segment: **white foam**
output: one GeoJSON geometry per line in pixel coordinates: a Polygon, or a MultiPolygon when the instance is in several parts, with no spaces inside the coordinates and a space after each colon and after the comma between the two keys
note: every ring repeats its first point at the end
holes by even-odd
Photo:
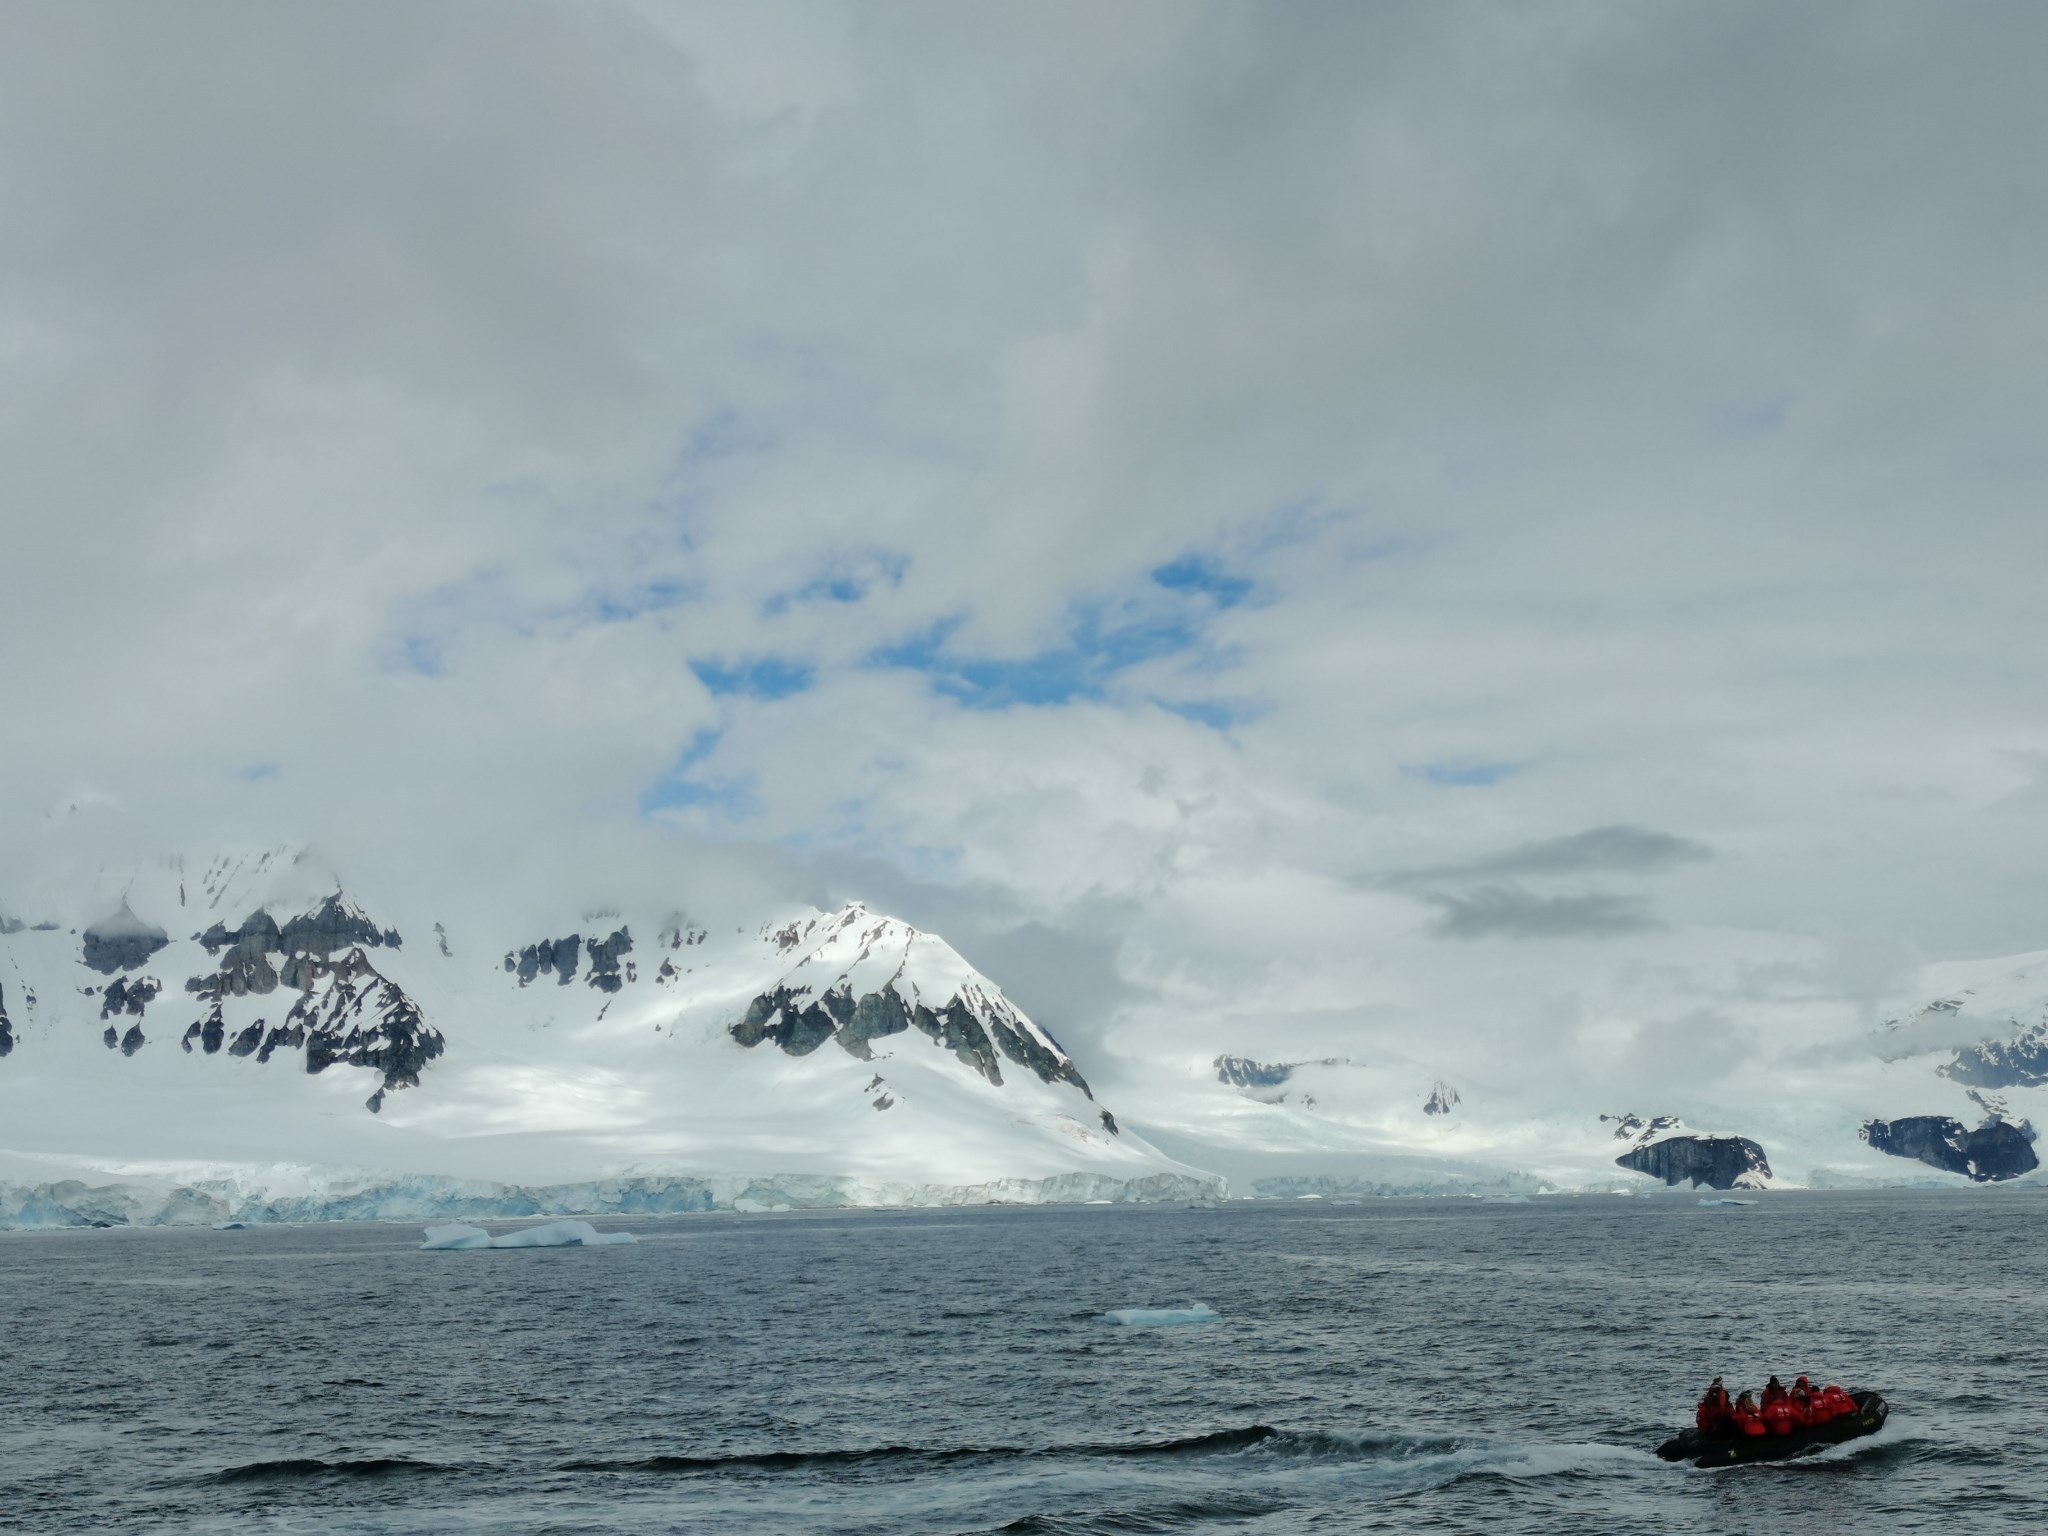
{"type": "Polygon", "coordinates": [[[562,1220],[493,1237],[485,1230],[458,1223],[425,1228],[424,1250],[504,1249],[538,1247],[629,1245],[637,1241],[634,1235],[626,1232],[599,1233],[588,1221],[562,1220]]]}
{"type": "Polygon", "coordinates": [[[1187,1307],[1158,1309],[1136,1308],[1117,1309],[1100,1314],[1098,1321],[1114,1326],[1133,1327],[1158,1327],[1213,1322],[1219,1315],[1204,1303],[1194,1303],[1187,1307]]]}
{"type": "Polygon", "coordinates": [[[1756,1205],[1756,1201],[1752,1200],[1733,1198],[1700,1198],[1697,1204],[1702,1207],[1743,1207],[1756,1205]]]}

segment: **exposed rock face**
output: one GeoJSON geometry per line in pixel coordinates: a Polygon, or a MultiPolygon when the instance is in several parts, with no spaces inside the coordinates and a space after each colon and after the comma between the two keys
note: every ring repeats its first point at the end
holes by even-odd
{"type": "MultiPolygon", "coordinates": [[[[278,987],[280,976],[268,957],[284,949],[284,938],[278,924],[267,912],[260,909],[250,914],[238,929],[229,930],[217,923],[199,937],[211,956],[226,951],[212,981],[214,996],[268,995],[278,987]]],[[[194,979],[203,987],[203,979],[194,979]]]]}
{"type": "Polygon", "coordinates": [[[633,947],[629,931],[622,926],[601,942],[593,937],[587,943],[590,965],[587,985],[607,993],[618,993],[626,978],[621,976],[621,960],[633,947]]]}
{"type": "Polygon", "coordinates": [[[1994,1117],[1972,1131],[1947,1116],[1925,1115],[1886,1121],[1874,1118],[1862,1127],[1862,1137],[1876,1150],[1985,1182],[2009,1179],[2033,1171],[2040,1164],[2025,1128],[1994,1117]]]}
{"type": "Polygon", "coordinates": [[[135,916],[124,900],[117,912],[85,929],[82,935],[82,958],[87,966],[106,975],[139,968],[169,943],[166,931],[135,916]]]}
{"type": "Polygon", "coordinates": [[[508,952],[503,965],[508,972],[516,971],[519,986],[526,986],[542,974],[555,974],[559,985],[568,985],[573,978],[577,967],[582,941],[579,934],[551,941],[545,940],[527,946],[515,955],[508,952]]]}
{"type": "Polygon", "coordinates": [[[24,931],[25,925],[19,920],[0,910],[0,936],[12,935],[24,931]]]}
{"type": "Polygon", "coordinates": [[[1294,1063],[1262,1063],[1243,1056],[1224,1055],[1216,1058],[1214,1064],[1220,1082],[1241,1088],[1281,1086],[1289,1080],[1294,1070],[1294,1063]]]}
{"type": "Polygon", "coordinates": [[[100,1017],[105,1020],[122,1013],[140,1017],[144,1015],[147,1004],[155,999],[161,991],[161,984],[155,977],[127,978],[118,977],[103,990],[100,1017]]]}
{"type": "Polygon", "coordinates": [[[124,1057],[132,1057],[146,1042],[146,1038],[139,1023],[130,1026],[121,1040],[120,1047],[124,1057]]]}
{"type": "MultiPolygon", "coordinates": [[[[807,1002],[787,988],[780,988],[756,997],[740,1021],[731,1026],[730,1033],[740,1045],[751,1048],[767,1040],[793,1056],[806,1056],[835,1035],[839,1022],[822,1001],[807,1002]]],[[[863,1040],[859,1049],[848,1048],[861,1059],[873,1059],[863,1040]]],[[[827,998],[840,1003],[847,1002],[839,993],[827,993],[827,998]]],[[[847,1003],[847,1017],[850,1021],[854,1007],[847,1003]]]]}
{"type": "Polygon", "coordinates": [[[1665,1132],[1677,1129],[1683,1124],[1677,1116],[1657,1116],[1647,1119],[1630,1112],[1616,1116],[1603,1114],[1598,1117],[1602,1123],[1613,1121],[1616,1126],[1613,1137],[1618,1140],[1635,1140],[1640,1144],[1648,1141],[1665,1132]]]}
{"type": "Polygon", "coordinates": [[[12,1052],[15,1042],[13,1027],[6,1010],[4,987],[0,987],[0,1058],[4,1058],[12,1052]]]}
{"type": "Polygon", "coordinates": [[[2038,1024],[2004,1041],[1991,1040],[1957,1050],[1953,1061],[1940,1068],[1941,1074],[1968,1086],[1985,1089],[2038,1086],[2048,1082],[2048,1026],[2038,1024]]]}
{"type": "Polygon", "coordinates": [[[957,999],[935,1013],[920,1003],[911,1010],[911,1022],[935,1042],[953,1051],[958,1059],[981,1073],[988,1081],[999,1086],[1002,1080],[990,1034],[965,1004],[957,999]]]}
{"type": "Polygon", "coordinates": [[[1760,1180],[1769,1178],[1771,1172],[1762,1146],[1746,1137],[1679,1135],[1641,1145],[1615,1159],[1619,1166],[1653,1176],[1672,1186],[1688,1182],[1720,1190],[1760,1187],[1760,1180]]]}
{"type": "Polygon", "coordinates": [[[316,1073],[337,1062],[380,1070],[385,1078],[373,1108],[382,1104],[381,1093],[402,1086],[418,1086],[420,1069],[445,1052],[444,1036],[426,1024],[418,1008],[403,990],[375,970],[362,948],[356,948],[330,962],[320,962],[306,993],[294,1004],[271,1049],[303,1040],[307,1072],[316,1073]]]}
{"type": "Polygon", "coordinates": [[[326,897],[316,910],[291,919],[284,925],[280,935],[282,947],[291,953],[305,953],[325,957],[345,945],[401,948],[401,936],[393,929],[378,930],[363,912],[348,902],[337,892],[326,897]]]}
{"type": "Polygon", "coordinates": [[[1459,1096],[1455,1090],[1438,1079],[1433,1085],[1431,1093],[1424,1105],[1424,1113],[1432,1115],[1447,1115],[1460,1101],[1459,1096]]]}
{"type": "Polygon", "coordinates": [[[846,987],[836,987],[814,998],[805,989],[782,986],[756,997],[729,1032],[740,1045],[752,1048],[767,1040],[793,1056],[807,1055],[831,1039],[860,1060],[873,1060],[871,1041],[915,1028],[996,1085],[1003,1083],[998,1053],[1049,1082],[1065,1081],[1092,1099],[1092,1092],[1072,1062],[1047,1047],[1005,1007],[988,1007],[988,999],[976,998],[986,1010],[986,1027],[973,1002],[961,996],[935,1010],[920,1002],[908,1006],[892,986],[854,999],[846,987]]]}

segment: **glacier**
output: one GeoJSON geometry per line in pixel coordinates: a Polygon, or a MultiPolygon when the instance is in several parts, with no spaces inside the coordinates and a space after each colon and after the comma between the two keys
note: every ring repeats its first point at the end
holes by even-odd
{"type": "Polygon", "coordinates": [[[948,1207],[995,1204],[1214,1202],[1227,1194],[1221,1179],[1166,1172],[1127,1180],[1082,1173],[964,1185],[878,1181],[823,1175],[634,1175],[561,1184],[517,1185],[426,1175],[376,1175],[337,1170],[248,1167],[123,1176],[104,1183],[76,1177],[32,1183],[0,1177],[0,1228],[45,1229],[118,1226],[176,1227],[355,1221],[388,1222],[510,1220],[539,1217],[668,1216],[712,1212],[948,1207]]]}

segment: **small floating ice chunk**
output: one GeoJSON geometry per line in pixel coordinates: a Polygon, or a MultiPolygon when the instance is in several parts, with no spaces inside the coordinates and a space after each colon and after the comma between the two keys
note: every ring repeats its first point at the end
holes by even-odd
{"type": "Polygon", "coordinates": [[[633,1234],[622,1232],[600,1233],[587,1221],[565,1219],[493,1237],[481,1229],[459,1223],[426,1228],[422,1248],[428,1250],[504,1249],[537,1247],[630,1245],[637,1241],[633,1234]]]}
{"type": "Polygon", "coordinates": [[[1098,1320],[1109,1325],[1127,1327],[1158,1327],[1213,1322],[1219,1315],[1206,1304],[1195,1303],[1183,1308],[1131,1308],[1111,1310],[1100,1315],[1098,1320]]]}
{"type": "Polygon", "coordinates": [[[1752,1206],[1757,1203],[1753,1200],[1734,1198],[1700,1198],[1697,1204],[1702,1207],[1739,1207],[1752,1206]]]}
{"type": "Polygon", "coordinates": [[[485,1231],[465,1224],[455,1223],[425,1228],[425,1242],[420,1246],[427,1250],[448,1250],[486,1248],[491,1246],[491,1236],[485,1231]]]}

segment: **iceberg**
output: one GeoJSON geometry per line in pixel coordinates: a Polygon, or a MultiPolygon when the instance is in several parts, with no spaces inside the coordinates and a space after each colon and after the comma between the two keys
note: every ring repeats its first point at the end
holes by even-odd
{"type": "Polygon", "coordinates": [[[481,1229],[461,1223],[439,1225],[426,1228],[422,1249],[433,1251],[578,1246],[584,1247],[628,1245],[638,1242],[633,1234],[625,1232],[600,1233],[587,1221],[566,1220],[552,1222],[495,1237],[481,1229]]]}
{"type": "Polygon", "coordinates": [[[1158,1327],[1211,1322],[1217,1320],[1218,1314],[1206,1304],[1196,1303],[1184,1308],[1129,1308],[1112,1310],[1099,1315],[1098,1321],[1114,1326],[1131,1327],[1158,1327]]]}

